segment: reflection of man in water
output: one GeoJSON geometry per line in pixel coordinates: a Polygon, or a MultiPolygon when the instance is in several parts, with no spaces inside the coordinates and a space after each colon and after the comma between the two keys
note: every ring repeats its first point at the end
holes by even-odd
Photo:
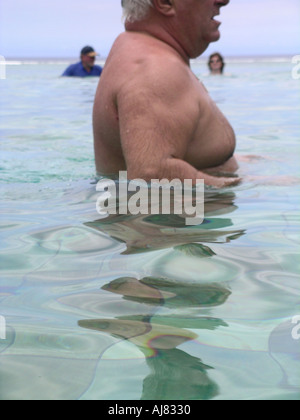
{"type": "Polygon", "coordinates": [[[222,187],[237,183],[239,179],[232,177],[222,177],[218,171],[233,172],[237,169],[237,164],[233,156],[236,142],[234,133],[229,123],[209,96],[206,90],[191,71],[189,61],[203,53],[211,43],[220,39],[219,24],[216,18],[222,6],[226,6],[230,0],[138,0],[123,0],[126,31],[117,38],[108,58],[99,85],[94,107],[94,137],[96,166],[98,173],[109,175],[117,173],[121,170],[127,170],[129,179],[140,178],[145,180],[158,179],[203,179],[207,185],[222,187]]]}
{"type": "Polygon", "coordinates": [[[186,227],[184,219],[176,215],[149,215],[148,217],[141,215],[132,217],[112,215],[104,219],[96,220],[92,222],[87,222],[86,225],[94,229],[104,232],[118,241],[126,243],[126,250],[122,254],[128,254],[146,252],[173,247],[187,254],[193,253],[199,256],[204,255],[213,255],[213,251],[207,247],[199,243],[219,243],[228,242],[237,238],[245,233],[245,230],[235,229],[225,229],[233,226],[232,220],[227,217],[220,217],[238,209],[234,202],[235,198],[234,193],[217,191],[205,193],[205,218],[204,222],[201,226],[186,227]]]}
{"type": "Polygon", "coordinates": [[[123,296],[126,303],[126,312],[136,312],[139,308],[136,303],[142,304],[144,309],[149,308],[149,314],[137,315],[128,315],[111,319],[92,319],[78,321],[80,327],[107,333],[122,340],[127,340],[136,345],[144,354],[151,373],[144,378],[143,385],[142,400],[208,400],[218,395],[218,385],[210,378],[209,371],[214,368],[204,363],[200,358],[189,354],[188,347],[184,350],[176,348],[199,337],[192,330],[214,330],[228,326],[222,319],[209,317],[207,312],[205,318],[198,315],[193,316],[189,309],[211,308],[222,305],[226,302],[231,293],[226,287],[219,283],[202,284],[164,278],[147,277],[140,280],[133,278],[125,277],[114,280],[103,286],[103,290],[123,296]],[[159,311],[162,307],[171,309],[168,313],[159,311]],[[179,308],[184,309],[184,313],[177,312],[179,308]],[[130,305],[130,301],[135,303],[134,307],[130,305]]]}
{"type": "Polygon", "coordinates": [[[158,400],[162,399],[169,400],[208,400],[218,395],[219,391],[218,386],[209,376],[207,371],[213,368],[204,364],[200,359],[189,354],[179,349],[174,349],[158,351],[156,357],[147,359],[147,363],[152,372],[143,380],[143,392],[141,400],[158,400]]]}

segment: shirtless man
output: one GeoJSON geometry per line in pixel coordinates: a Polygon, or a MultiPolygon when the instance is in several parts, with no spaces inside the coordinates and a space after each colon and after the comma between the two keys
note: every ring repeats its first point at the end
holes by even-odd
{"type": "Polygon", "coordinates": [[[234,132],[228,121],[213,102],[205,88],[194,75],[190,68],[189,61],[203,53],[211,43],[220,39],[219,23],[215,18],[220,14],[221,7],[228,4],[229,0],[134,0],[123,0],[126,31],[118,37],[112,48],[101,77],[95,100],[93,116],[95,156],[97,173],[105,175],[118,174],[119,171],[127,170],[129,179],[140,178],[147,181],[154,179],[191,179],[195,182],[199,179],[204,179],[205,184],[220,188],[236,184],[240,181],[233,174],[238,167],[234,156],[236,142],[234,132]],[[224,172],[232,173],[231,178],[224,176],[224,172]]]}

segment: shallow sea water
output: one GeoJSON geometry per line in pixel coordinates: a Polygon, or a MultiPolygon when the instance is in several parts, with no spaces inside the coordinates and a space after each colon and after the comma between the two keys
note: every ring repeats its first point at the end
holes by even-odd
{"type": "Polygon", "coordinates": [[[98,195],[94,181],[94,168],[91,112],[98,79],[66,79],[58,77],[67,64],[51,63],[8,65],[6,80],[1,80],[0,114],[1,146],[0,179],[1,194],[0,297],[0,318],[6,323],[5,339],[0,339],[0,399],[142,400],[275,399],[298,400],[300,396],[299,342],[294,335],[293,317],[300,315],[299,298],[299,184],[276,185],[269,180],[276,176],[299,176],[300,104],[300,81],[292,79],[292,60],[232,61],[227,64],[228,77],[207,77],[204,62],[193,62],[193,68],[236,130],[239,154],[257,154],[264,158],[241,165],[243,173],[265,176],[269,182],[249,181],[231,189],[206,193],[205,220],[201,226],[186,227],[173,216],[99,218],[95,206],[98,195]]]}

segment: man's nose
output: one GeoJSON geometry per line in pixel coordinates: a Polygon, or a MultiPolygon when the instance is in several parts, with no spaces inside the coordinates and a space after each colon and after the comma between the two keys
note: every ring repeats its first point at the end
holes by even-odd
{"type": "Polygon", "coordinates": [[[219,7],[221,7],[225,6],[229,4],[230,0],[217,0],[217,3],[219,7]]]}

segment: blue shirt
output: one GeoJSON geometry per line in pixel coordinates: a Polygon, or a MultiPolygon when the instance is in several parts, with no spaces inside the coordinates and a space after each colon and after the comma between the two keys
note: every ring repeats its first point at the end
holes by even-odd
{"type": "Polygon", "coordinates": [[[74,64],[73,64],[68,67],[62,75],[63,76],[73,77],[77,77],[100,76],[102,72],[102,68],[100,66],[96,65],[93,66],[90,72],[87,71],[83,66],[81,62],[78,63],[74,64]]]}

